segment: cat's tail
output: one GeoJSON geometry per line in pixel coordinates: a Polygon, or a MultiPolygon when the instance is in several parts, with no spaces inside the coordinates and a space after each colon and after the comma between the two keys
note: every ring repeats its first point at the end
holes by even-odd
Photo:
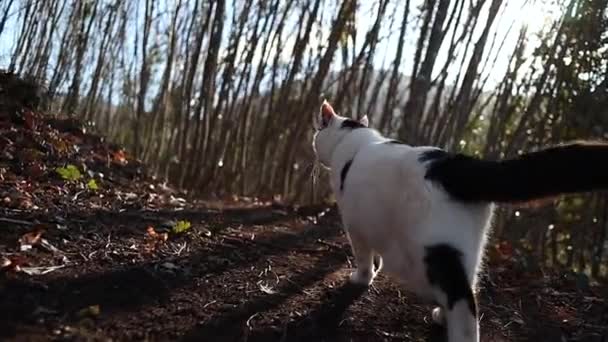
{"type": "Polygon", "coordinates": [[[584,192],[603,189],[608,189],[608,144],[598,143],[572,143],[521,155],[517,158],[500,161],[491,161],[478,159],[461,154],[452,154],[439,150],[433,150],[422,153],[419,159],[428,166],[425,178],[441,185],[453,198],[468,202],[522,202],[569,193],[584,192]]]}

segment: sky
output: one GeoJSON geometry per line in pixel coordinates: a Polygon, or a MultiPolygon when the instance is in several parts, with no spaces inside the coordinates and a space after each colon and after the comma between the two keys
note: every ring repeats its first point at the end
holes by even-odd
{"type": "MultiPolygon", "coordinates": [[[[490,73],[489,86],[493,88],[502,78],[507,68],[511,52],[515,46],[518,34],[522,25],[527,25],[530,33],[539,32],[556,14],[554,8],[542,1],[526,0],[504,0],[502,9],[497,17],[489,36],[491,38],[495,34],[499,37],[508,36],[500,50],[495,48],[490,60],[497,56],[495,67],[490,73]]],[[[389,64],[396,52],[399,30],[399,23],[395,23],[391,30],[385,25],[379,35],[388,37],[381,42],[378,50],[384,52],[377,56],[375,64],[380,66],[389,64]]],[[[373,25],[374,15],[377,5],[375,1],[363,1],[357,16],[357,25],[360,31],[364,32],[373,25]]],[[[413,66],[413,54],[416,48],[417,33],[410,30],[406,36],[405,55],[402,72],[407,75],[411,73],[413,66]]],[[[447,59],[448,47],[450,36],[448,35],[445,39],[437,59],[434,76],[447,59]]],[[[487,0],[481,12],[482,16],[479,20],[473,41],[474,43],[481,34],[487,15],[491,0],[487,0]]],[[[532,51],[539,42],[531,33],[528,52],[532,51]]],[[[410,4],[412,9],[422,5],[424,0],[413,0],[410,4]]],[[[357,44],[359,48],[363,43],[364,35],[362,33],[357,44]]],[[[413,18],[416,13],[410,10],[410,18],[413,18]]],[[[398,12],[399,18],[402,14],[403,10],[399,8],[398,12]]],[[[457,73],[452,72],[451,76],[455,77],[457,73]]],[[[489,49],[490,41],[485,48],[489,49]]],[[[501,40],[497,39],[497,46],[501,40]]],[[[403,4],[402,0],[396,3],[403,4]]]]}
{"type": "MultiPolygon", "coordinates": [[[[501,49],[494,49],[494,53],[490,59],[497,57],[495,67],[490,72],[490,77],[487,87],[491,88],[499,82],[506,70],[511,51],[513,50],[520,27],[527,24],[530,33],[538,31],[556,15],[556,10],[547,4],[548,1],[520,0],[506,0],[490,35],[497,34],[498,38],[509,35],[501,49]]],[[[396,13],[396,18],[393,26],[383,25],[380,34],[383,40],[379,43],[374,62],[377,68],[388,67],[396,52],[399,29],[399,22],[403,12],[402,8],[395,6],[403,6],[403,1],[392,1],[386,14],[396,13]]],[[[357,39],[355,43],[357,52],[362,45],[367,31],[373,24],[375,13],[377,9],[377,1],[365,1],[359,1],[359,9],[356,16],[357,39]]],[[[12,12],[4,31],[0,36],[0,68],[6,68],[10,61],[10,55],[18,36],[17,15],[12,12]]],[[[417,32],[413,32],[411,24],[406,36],[404,57],[401,71],[406,75],[411,74],[413,63],[413,56],[416,46],[417,32]]],[[[319,39],[326,39],[329,35],[331,17],[335,12],[335,7],[324,13],[322,28],[316,27],[322,36],[313,35],[312,40],[313,47],[319,39]]],[[[435,69],[436,74],[447,58],[447,44],[444,43],[437,60],[435,69]]],[[[295,39],[293,34],[285,41],[284,59],[288,61],[295,39]]],[[[410,20],[414,19],[417,13],[416,9],[423,4],[424,0],[411,0],[410,20]]],[[[530,45],[527,50],[532,51],[535,45],[534,35],[530,34],[530,45]]],[[[491,0],[487,0],[482,13],[486,14],[491,0]]],[[[482,25],[479,25],[473,42],[481,33],[482,25]]],[[[161,9],[166,5],[166,0],[160,2],[161,9]]],[[[227,16],[231,16],[231,7],[229,4],[227,16]]],[[[486,16],[480,18],[480,23],[485,23],[486,16]]],[[[229,29],[225,28],[226,41],[229,29]]],[[[451,72],[452,78],[459,73],[451,72]]],[[[333,67],[340,68],[338,62],[333,67]]],[[[293,25],[300,24],[294,21],[293,25]]]]}

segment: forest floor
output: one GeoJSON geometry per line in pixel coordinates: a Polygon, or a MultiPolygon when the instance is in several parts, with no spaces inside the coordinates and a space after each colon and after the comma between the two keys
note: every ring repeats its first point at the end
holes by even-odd
{"type": "MultiPolygon", "coordinates": [[[[179,193],[147,177],[145,167],[118,148],[89,133],[75,120],[47,116],[22,108],[8,108],[0,95],[0,340],[15,341],[67,340],[72,341],[175,340],[214,341],[444,341],[444,330],[430,323],[430,307],[383,274],[367,290],[349,286],[346,281],[352,268],[352,256],[340,226],[335,208],[322,206],[293,207],[241,198],[210,202],[184,200],[179,193]]],[[[482,341],[608,341],[608,287],[569,273],[532,273],[516,258],[492,247],[479,289],[482,341]]]]}

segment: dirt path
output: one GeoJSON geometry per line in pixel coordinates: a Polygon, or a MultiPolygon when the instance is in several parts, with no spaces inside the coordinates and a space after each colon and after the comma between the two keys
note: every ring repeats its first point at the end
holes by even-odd
{"type": "MultiPolygon", "coordinates": [[[[18,341],[49,340],[161,340],[234,341],[443,341],[442,330],[428,323],[430,308],[382,275],[370,290],[349,287],[346,283],[352,257],[332,211],[321,218],[301,213],[262,208],[237,210],[220,213],[209,211],[130,211],[119,213],[100,211],[65,220],[63,230],[46,230],[44,237],[69,260],[64,267],[44,275],[32,276],[22,273],[4,272],[0,281],[1,333],[4,339],[18,341]],[[149,246],[146,226],[160,227],[164,222],[187,218],[194,225],[187,233],[173,237],[148,253],[141,253],[149,246]]],[[[565,291],[563,283],[558,290],[542,279],[522,279],[505,267],[491,270],[481,293],[481,322],[483,341],[607,341],[608,310],[596,289],[588,289],[586,293],[565,291]],[[488,279],[500,285],[493,291],[488,279]]],[[[3,224],[4,235],[0,245],[10,245],[11,241],[32,227],[3,224]]],[[[39,247],[31,251],[43,265],[60,263],[59,256],[39,247]]]]}

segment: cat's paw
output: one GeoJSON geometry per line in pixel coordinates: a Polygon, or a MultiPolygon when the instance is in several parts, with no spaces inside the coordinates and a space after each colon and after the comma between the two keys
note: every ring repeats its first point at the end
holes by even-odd
{"type": "Polygon", "coordinates": [[[441,307],[435,307],[432,311],[432,319],[434,323],[439,325],[444,326],[446,325],[446,320],[445,316],[444,311],[441,307]]]}
{"type": "Polygon", "coordinates": [[[351,273],[350,280],[350,282],[356,285],[359,285],[368,286],[372,284],[374,276],[374,273],[370,270],[364,270],[358,269],[351,273]]]}

